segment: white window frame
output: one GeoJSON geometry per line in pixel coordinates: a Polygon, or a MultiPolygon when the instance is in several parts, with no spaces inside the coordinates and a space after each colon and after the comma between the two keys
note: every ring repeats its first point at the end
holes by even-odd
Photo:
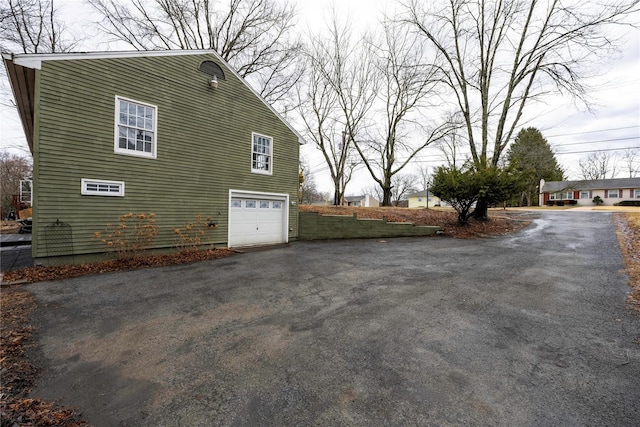
{"type": "Polygon", "coordinates": [[[607,191],[607,198],[614,198],[616,199],[621,198],[620,195],[620,190],[618,189],[610,189],[608,190],[607,191]],[[611,194],[612,190],[617,195],[613,196],[611,194]]]}
{"type": "Polygon", "coordinates": [[[33,181],[30,179],[20,180],[19,194],[20,202],[21,203],[29,204],[29,206],[33,206],[33,181]]]}
{"type": "Polygon", "coordinates": [[[633,198],[640,198],[640,189],[634,189],[633,192],[634,195],[633,198]]]}
{"type": "Polygon", "coordinates": [[[116,197],[125,197],[125,183],[122,181],[112,181],[81,178],[81,195],[97,196],[116,197]],[[105,186],[118,186],[120,191],[116,192],[106,191],[93,190],[89,189],[89,185],[93,185],[98,186],[102,185],[105,186]]]}
{"type": "Polygon", "coordinates": [[[273,138],[269,136],[262,134],[252,132],[251,145],[251,172],[254,173],[269,175],[272,175],[274,166],[273,157],[273,138]],[[261,138],[265,139],[269,141],[269,154],[255,152],[254,149],[255,145],[254,144],[256,138],[261,138]],[[254,168],[254,155],[261,156],[268,156],[268,161],[269,169],[267,170],[256,168],[254,168]]]}
{"type": "Polygon", "coordinates": [[[587,190],[581,190],[579,195],[580,199],[591,199],[591,191],[587,190]],[[586,193],[586,197],[585,195],[586,193]]]}
{"type": "MultiPolygon", "coordinates": [[[[151,158],[155,159],[157,156],[157,126],[158,106],[124,97],[119,96],[115,96],[114,134],[114,151],[116,154],[120,154],[146,158],[151,158]],[[120,101],[122,101],[153,109],[152,130],[151,152],[133,150],[126,148],[119,148],[119,141],[120,112],[120,101]]],[[[142,128],[132,127],[132,126],[121,124],[128,128],[140,129],[143,130],[142,128]]]]}

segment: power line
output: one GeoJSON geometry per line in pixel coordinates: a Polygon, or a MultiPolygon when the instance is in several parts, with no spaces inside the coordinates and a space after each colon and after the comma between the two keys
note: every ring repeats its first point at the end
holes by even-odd
{"type": "Polygon", "coordinates": [[[634,126],[629,126],[616,128],[612,128],[600,130],[588,131],[579,132],[562,134],[552,135],[548,135],[544,137],[546,138],[568,136],[585,134],[596,133],[607,132],[611,131],[629,129],[636,128],[640,127],[640,125],[632,125],[634,126]]]}
{"type": "Polygon", "coordinates": [[[602,140],[588,141],[577,142],[573,143],[553,144],[550,146],[555,147],[562,146],[579,145],[590,144],[606,142],[614,142],[618,141],[635,140],[640,138],[640,137],[627,137],[623,138],[619,138],[602,140]]]}
{"type": "Polygon", "coordinates": [[[602,152],[615,151],[630,149],[640,149],[640,146],[636,147],[632,147],[612,148],[605,149],[591,150],[578,151],[559,153],[555,153],[555,155],[579,154],[584,153],[602,152]]]}

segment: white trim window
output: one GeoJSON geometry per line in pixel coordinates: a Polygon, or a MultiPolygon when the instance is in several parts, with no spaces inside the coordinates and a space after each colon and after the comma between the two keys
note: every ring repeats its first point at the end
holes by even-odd
{"type": "Polygon", "coordinates": [[[574,195],[573,191],[564,191],[566,192],[562,192],[550,193],[549,201],[550,200],[572,200],[574,199],[574,195]]]}
{"type": "Polygon", "coordinates": [[[118,197],[124,197],[125,193],[125,183],[121,181],[112,181],[88,179],[83,178],[81,181],[81,194],[84,195],[105,196],[118,197]]]}
{"type": "Polygon", "coordinates": [[[580,199],[591,199],[591,191],[587,190],[584,190],[580,191],[580,199]]]}
{"type": "Polygon", "coordinates": [[[620,198],[620,193],[618,189],[609,189],[611,190],[607,190],[607,198],[620,198]]]}
{"type": "Polygon", "coordinates": [[[115,101],[115,138],[114,153],[151,158],[156,158],[157,146],[156,142],[157,132],[157,106],[152,105],[116,96],[115,101]]]}
{"type": "Polygon", "coordinates": [[[634,189],[633,192],[633,198],[640,198],[640,189],[634,189]]]}
{"type": "Polygon", "coordinates": [[[252,133],[252,165],[251,169],[253,173],[272,174],[273,166],[272,157],[273,138],[255,133],[252,133]]]}

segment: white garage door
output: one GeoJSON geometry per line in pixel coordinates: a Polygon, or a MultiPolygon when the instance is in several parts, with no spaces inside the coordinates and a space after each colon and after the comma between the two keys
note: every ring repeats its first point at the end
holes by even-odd
{"type": "Polygon", "coordinates": [[[229,215],[229,247],[236,247],[286,243],[286,197],[258,195],[254,198],[250,195],[236,194],[232,193],[230,202],[229,215]]]}

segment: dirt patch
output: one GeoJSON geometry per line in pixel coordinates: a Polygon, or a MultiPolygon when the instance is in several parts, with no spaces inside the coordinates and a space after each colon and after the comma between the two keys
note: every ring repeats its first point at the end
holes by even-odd
{"type": "Polygon", "coordinates": [[[444,235],[456,238],[467,238],[492,237],[511,233],[523,228],[529,224],[530,213],[501,210],[491,210],[489,214],[489,220],[485,222],[472,220],[469,224],[462,226],[458,224],[456,212],[451,209],[415,209],[388,207],[369,208],[357,207],[300,205],[298,209],[302,212],[315,212],[325,215],[349,215],[357,214],[357,218],[370,219],[381,219],[385,216],[389,222],[400,222],[411,223],[417,226],[441,226],[444,230],[444,235]]]}
{"type": "Polygon", "coordinates": [[[33,296],[27,292],[19,290],[7,290],[0,292],[0,300],[2,307],[0,335],[0,369],[2,373],[2,381],[0,385],[0,401],[2,426],[29,426],[33,425],[42,426],[87,426],[88,424],[80,419],[77,409],[64,407],[51,402],[27,397],[34,385],[38,369],[32,362],[25,357],[25,352],[37,345],[32,338],[33,329],[30,323],[30,317],[36,306],[33,296]]]}
{"type": "Polygon", "coordinates": [[[627,273],[629,277],[629,284],[631,288],[631,292],[627,297],[627,303],[630,308],[640,313],[640,213],[615,213],[614,218],[619,242],[624,259],[627,273]]]}

